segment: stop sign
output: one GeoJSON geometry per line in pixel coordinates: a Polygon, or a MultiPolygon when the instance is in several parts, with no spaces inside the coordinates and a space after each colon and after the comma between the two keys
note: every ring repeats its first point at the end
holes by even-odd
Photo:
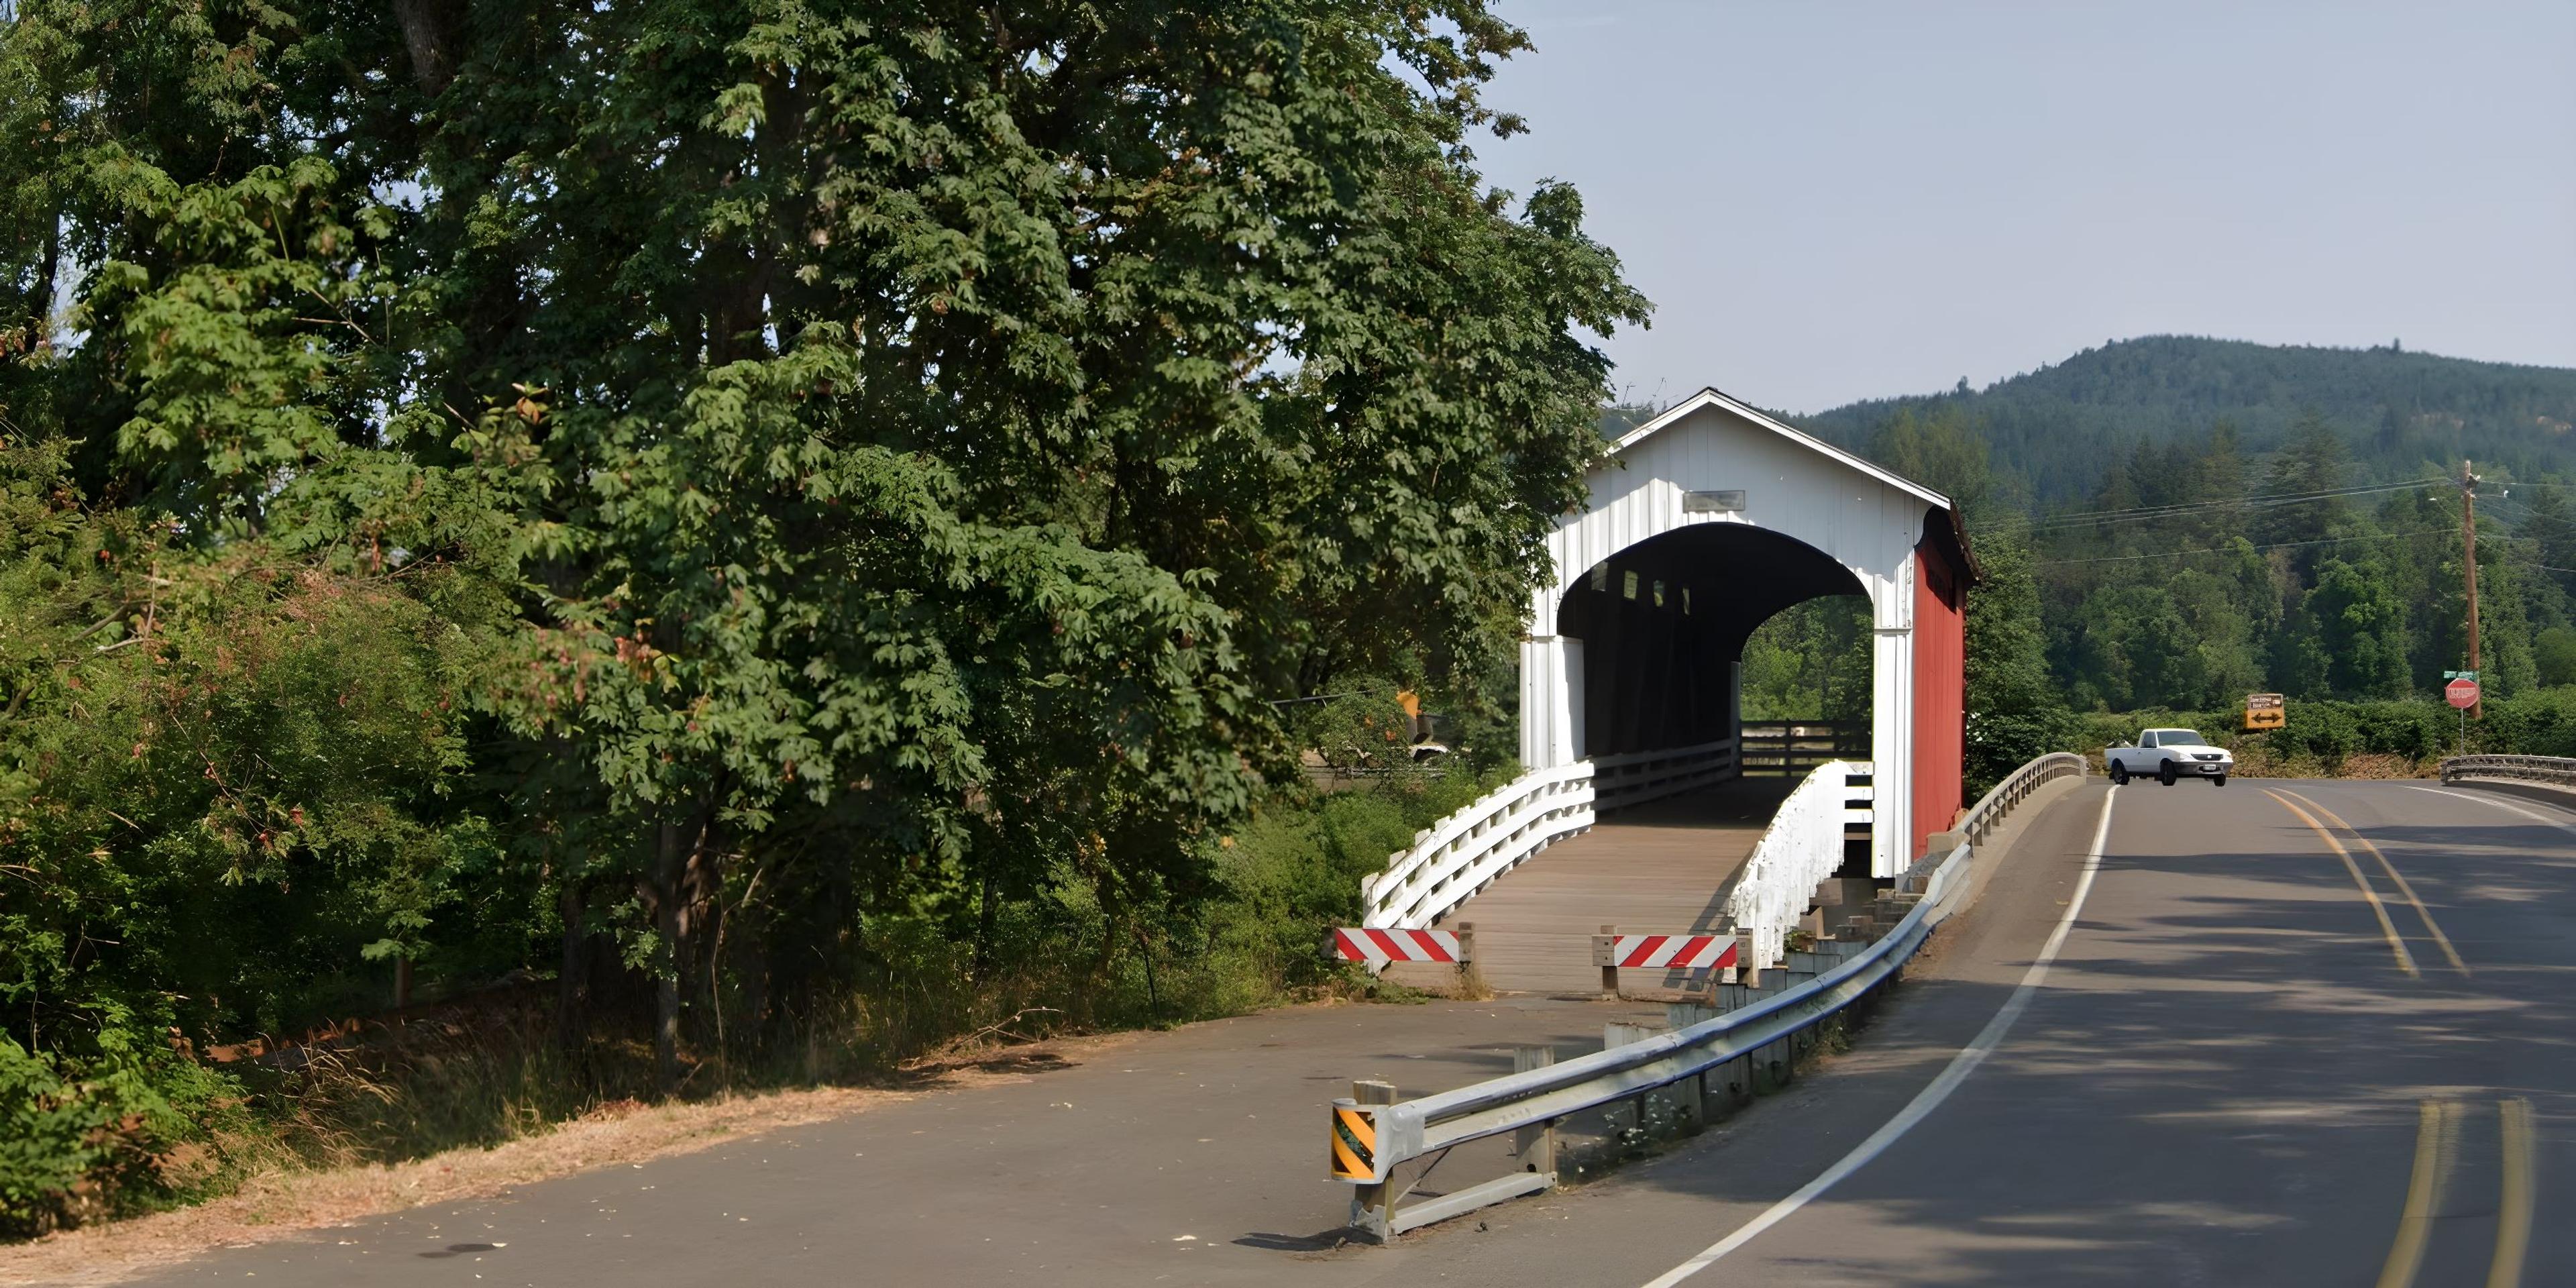
{"type": "Polygon", "coordinates": [[[2456,708],[2465,710],[2478,704],[2480,697],[2480,686],[2476,680],[2465,678],[2451,680],[2445,689],[2446,701],[2456,708]]]}

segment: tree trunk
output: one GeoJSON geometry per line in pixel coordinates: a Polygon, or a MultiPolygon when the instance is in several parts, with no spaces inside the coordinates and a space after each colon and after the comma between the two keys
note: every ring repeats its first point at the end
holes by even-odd
{"type": "Polygon", "coordinates": [[[466,6],[460,0],[392,0],[392,9],[402,33],[416,86],[425,94],[435,97],[453,80],[466,6]]]}
{"type": "Polygon", "coordinates": [[[656,973],[655,1059],[660,1090],[665,1097],[676,1093],[679,1086],[678,1038],[681,995],[681,882],[687,858],[679,823],[666,821],[658,826],[654,888],[654,910],[660,950],[656,973]]]}
{"type": "Polygon", "coordinates": [[[556,1042],[565,1056],[580,1067],[588,1019],[589,971],[586,923],[586,892],[580,883],[567,881],[559,895],[559,909],[562,925],[561,954],[556,1021],[556,1042]]]}
{"type": "Polygon", "coordinates": [[[61,218],[53,218],[47,235],[46,248],[36,292],[32,302],[30,322],[25,349],[30,354],[49,349],[51,338],[52,306],[58,286],[58,275],[61,252],[61,218]]]}
{"type": "Polygon", "coordinates": [[[676,1094],[680,1079],[678,1050],[683,1002],[694,979],[703,991],[713,986],[707,961],[701,960],[710,937],[705,933],[717,913],[720,856],[715,852],[714,807],[712,797],[691,808],[686,822],[664,822],[658,826],[654,900],[657,938],[662,942],[656,985],[655,1052],[663,1095],[676,1094]]]}
{"type": "Polygon", "coordinates": [[[985,860],[981,883],[976,933],[971,960],[972,982],[982,985],[989,981],[992,963],[992,943],[997,915],[997,884],[994,869],[996,858],[988,853],[985,860]]]}
{"type": "Polygon", "coordinates": [[[701,1025],[712,1021],[720,1058],[723,1039],[718,977],[726,911],[721,894],[721,855],[717,853],[711,806],[699,811],[682,874],[680,946],[688,993],[703,1010],[701,1025]]]}

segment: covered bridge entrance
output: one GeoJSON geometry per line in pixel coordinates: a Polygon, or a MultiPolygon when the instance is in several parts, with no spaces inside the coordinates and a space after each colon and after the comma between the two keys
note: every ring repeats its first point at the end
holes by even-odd
{"type": "Polygon", "coordinates": [[[1942,495],[1778,422],[1712,389],[1706,390],[1624,435],[1591,478],[1588,508],[1563,520],[1550,543],[1558,576],[1535,594],[1522,659],[1522,761],[1535,770],[1600,756],[1736,739],[1740,733],[1740,651],[1755,627],[1790,605],[1829,594],[1862,594],[1871,605],[1873,684],[1869,757],[1875,773],[1872,875],[1894,876],[1962,806],[1964,591],[1974,573],[1955,510],[1942,495]]]}
{"type": "MultiPolygon", "coordinates": [[[[1962,803],[1964,596],[1976,572],[1949,499],[1709,389],[1623,435],[1590,477],[1587,508],[1564,517],[1550,540],[1555,576],[1533,595],[1521,657],[1521,779],[1429,830],[1364,887],[1370,925],[1422,927],[1453,918],[1474,923],[1496,987],[1515,987],[1505,960],[1526,957],[1583,965],[1587,942],[1561,943],[1590,921],[1616,921],[1610,903],[1652,887],[1660,900],[1642,915],[1694,924],[1635,925],[1654,934],[1739,928],[1758,903],[1771,923],[1806,912],[1809,892],[1826,876],[1893,878],[1923,852],[1928,834],[1948,827],[1962,803]],[[1783,793],[1743,782],[1742,654],[1754,628],[1789,606],[1830,595],[1861,595],[1869,605],[1872,681],[1866,757],[1827,764],[1772,812],[1783,793]],[[1845,859],[1844,834],[1867,827],[1866,865],[1845,859]],[[1593,829],[1601,830],[1506,878],[1552,842],[1593,829]],[[1663,800],[1629,826],[1609,811],[1663,800]]],[[[1784,926],[1759,931],[1774,953],[1784,926]]]]}

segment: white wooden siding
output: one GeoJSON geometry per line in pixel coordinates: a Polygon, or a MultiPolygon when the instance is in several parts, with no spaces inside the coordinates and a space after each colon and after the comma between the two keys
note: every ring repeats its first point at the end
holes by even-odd
{"type": "Polygon", "coordinates": [[[1927,490],[1753,413],[1741,404],[1709,390],[1624,437],[1616,455],[1588,478],[1589,506],[1562,520],[1548,545],[1555,562],[1555,581],[1534,594],[1523,660],[1523,761],[1533,770],[1568,763],[1578,753],[1583,712],[1581,641],[1553,635],[1564,590],[1593,566],[1657,535],[1700,523],[1743,523],[1797,539],[1826,554],[1852,573],[1874,606],[1873,758],[1877,781],[1873,868],[1892,877],[1907,861],[1912,750],[1914,550],[1929,512],[1948,503],[1927,490]],[[1741,489],[1746,497],[1741,513],[1685,513],[1684,492],[1741,489]]]}

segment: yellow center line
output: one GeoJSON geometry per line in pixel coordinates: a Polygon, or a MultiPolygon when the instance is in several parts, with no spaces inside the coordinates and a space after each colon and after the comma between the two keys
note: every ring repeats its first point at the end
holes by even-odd
{"type": "Polygon", "coordinates": [[[2464,975],[2473,974],[2409,882],[2377,846],[2358,830],[2326,807],[2298,793],[2284,791],[2282,794],[2309,806],[2332,825],[2345,831],[2372,855],[2418,914],[2429,932],[2455,969],[2464,975]]]}
{"type": "Polygon", "coordinates": [[[2277,791],[2266,789],[2266,793],[2312,828],[2343,863],[2374,914],[2401,968],[2410,976],[2420,977],[2420,972],[2381,900],[2345,847],[2320,821],[2277,791]]]}
{"type": "Polygon", "coordinates": [[[2420,1270],[2429,1242],[2440,1197],[2454,1158],[2454,1126],[2456,1106],[2445,1102],[2425,1101],[2419,1105],[2419,1130],[2406,1200],[2400,1218],[2397,1235],[2376,1284],[2378,1288],[2410,1288],[2420,1270]]]}
{"type": "Polygon", "coordinates": [[[2533,1136],[2531,1104],[2525,1099],[2512,1098],[2499,1101],[2502,1135],[2502,1180],[2496,1249],[2486,1281],[2487,1288],[2519,1288],[2534,1219],[2533,1136]]]}

